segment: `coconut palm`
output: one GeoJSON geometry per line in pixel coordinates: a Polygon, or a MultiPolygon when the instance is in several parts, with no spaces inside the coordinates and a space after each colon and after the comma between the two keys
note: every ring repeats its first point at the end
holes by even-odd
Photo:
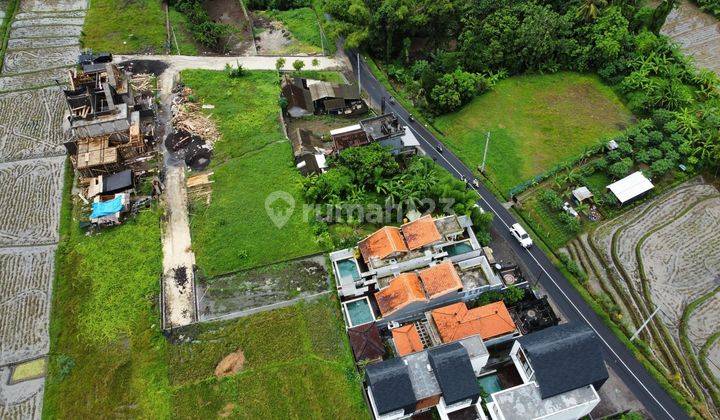
{"type": "Polygon", "coordinates": [[[581,5],[578,11],[578,16],[587,21],[593,21],[599,16],[601,9],[608,5],[606,0],[584,0],[581,5]]]}

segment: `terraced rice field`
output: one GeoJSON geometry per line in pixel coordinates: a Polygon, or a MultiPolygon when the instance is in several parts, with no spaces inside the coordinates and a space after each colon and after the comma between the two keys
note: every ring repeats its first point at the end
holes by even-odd
{"type": "Polygon", "coordinates": [[[55,248],[51,246],[39,247],[0,248],[0,272],[4,273],[0,278],[0,290],[11,299],[0,304],[0,366],[11,364],[30,359],[39,354],[47,353],[48,347],[47,316],[49,312],[49,307],[55,248]]]}
{"type": "Polygon", "coordinates": [[[63,95],[58,87],[47,88],[0,95],[0,162],[27,159],[50,156],[60,156],[64,154],[63,144],[70,137],[62,131],[63,115],[61,111],[65,106],[63,95]]]}
{"type": "Polygon", "coordinates": [[[0,204],[0,238],[0,246],[26,245],[56,243],[58,239],[58,217],[60,206],[64,157],[45,158],[19,161],[7,163],[0,163],[0,204]]]}
{"type": "MultiPolygon", "coordinates": [[[[87,0],[21,0],[12,19],[0,79],[0,419],[32,419],[41,417],[45,378],[39,378],[10,385],[8,380],[13,364],[45,356],[49,350],[48,321],[54,272],[54,256],[59,236],[58,231],[65,157],[62,145],[68,139],[62,128],[65,107],[61,92],[55,81],[66,82],[69,68],[75,63],[80,50],[79,37],[87,6],[87,0]]],[[[4,12],[7,2],[0,0],[0,9],[4,12]]]]}
{"type": "Polygon", "coordinates": [[[601,225],[589,235],[584,235],[570,242],[567,248],[568,254],[588,273],[590,290],[606,307],[616,320],[625,325],[626,331],[630,335],[658,307],[659,313],[640,336],[649,346],[656,368],[670,379],[677,375],[681,378],[680,391],[700,406],[703,414],[718,415],[717,398],[720,379],[720,354],[716,344],[708,341],[720,331],[720,223],[720,191],[700,179],[696,179],[680,186],[653,200],[641,205],[624,215],[601,225]],[[707,351],[701,351],[707,345],[707,351]]]}
{"type": "Polygon", "coordinates": [[[718,21],[712,16],[702,11],[691,1],[685,0],[669,14],[663,27],[661,33],[668,36],[677,42],[685,54],[692,56],[700,67],[704,67],[720,74],[720,30],[718,30],[718,21]]]}
{"type": "Polygon", "coordinates": [[[55,85],[55,79],[64,82],[67,78],[67,69],[75,63],[80,50],[79,41],[87,5],[87,0],[57,0],[51,1],[29,0],[21,0],[18,12],[12,21],[5,58],[0,76],[0,92],[6,92],[55,85]]]}

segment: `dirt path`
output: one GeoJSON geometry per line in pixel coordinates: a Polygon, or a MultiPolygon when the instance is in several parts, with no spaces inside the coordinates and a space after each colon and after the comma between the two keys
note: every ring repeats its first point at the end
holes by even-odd
{"type": "MultiPolygon", "coordinates": [[[[185,184],[185,167],[182,161],[176,161],[163,146],[165,170],[165,190],[163,196],[166,222],[164,226],[162,242],[163,250],[163,311],[166,328],[187,325],[197,320],[195,300],[194,274],[195,256],[191,246],[191,238],[188,211],[188,202],[185,184]]],[[[165,133],[171,132],[172,128],[170,124],[172,91],[174,72],[166,70],[160,77],[161,99],[162,110],[159,117],[165,122],[165,133]]]]}
{"type": "Polygon", "coordinates": [[[693,57],[698,65],[720,74],[720,22],[712,16],[702,11],[694,4],[686,0],[681,5],[670,13],[660,33],[670,37],[680,45],[684,53],[693,57]]]}

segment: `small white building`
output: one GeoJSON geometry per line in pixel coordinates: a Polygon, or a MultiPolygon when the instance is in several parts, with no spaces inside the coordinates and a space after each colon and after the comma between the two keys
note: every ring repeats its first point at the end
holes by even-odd
{"type": "Polygon", "coordinates": [[[617,198],[622,205],[641,196],[654,188],[652,183],[641,171],[637,171],[607,186],[607,187],[617,198]]]}

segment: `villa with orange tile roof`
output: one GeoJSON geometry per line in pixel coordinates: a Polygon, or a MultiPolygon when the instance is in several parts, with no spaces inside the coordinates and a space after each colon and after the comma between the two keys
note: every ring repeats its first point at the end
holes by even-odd
{"type": "Polygon", "coordinates": [[[402,273],[391,281],[389,286],[375,293],[375,297],[380,311],[383,316],[387,316],[402,308],[403,308],[415,302],[426,302],[427,300],[418,275],[414,273],[402,273]]]}
{"type": "Polygon", "coordinates": [[[432,299],[454,291],[460,291],[463,287],[462,282],[452,262],[447,260],[441,263],[420,271],[419,275],[428,298],[432,299]]]}
{"type": "Polygon", "coordinates": [[[383,259],[400,256],[404,253],[409,251],[402,236],[400,228],[389,226],[385,226],[370,235],[358,243],[359,250],[365,262],[369,265],[372,259],[383,259]]]}
{"type": "Polygon", "coordinates": [[[418,249],[439,242],[443,239],[437,228],[434,220],[432,216],[428,214],[401,226],[401,230],[408,248],[412,250],[418,249]]]}
{"type": "Polygon", "coordinates": [[[442,341],[447,343],[477,334],[487,340],[515,332],[516,327],[504,303],[500,301],[469,310],[464,302],[457,303],[433,310],[431,315],[442,341]]]}
{"type": "Polygon", "coordinates": [[[416,327],[414,324],[408,324],[391,330],[395,347],[399,355],[402,356],[423,350],[424,348],[420,336],[416,327]]]}

